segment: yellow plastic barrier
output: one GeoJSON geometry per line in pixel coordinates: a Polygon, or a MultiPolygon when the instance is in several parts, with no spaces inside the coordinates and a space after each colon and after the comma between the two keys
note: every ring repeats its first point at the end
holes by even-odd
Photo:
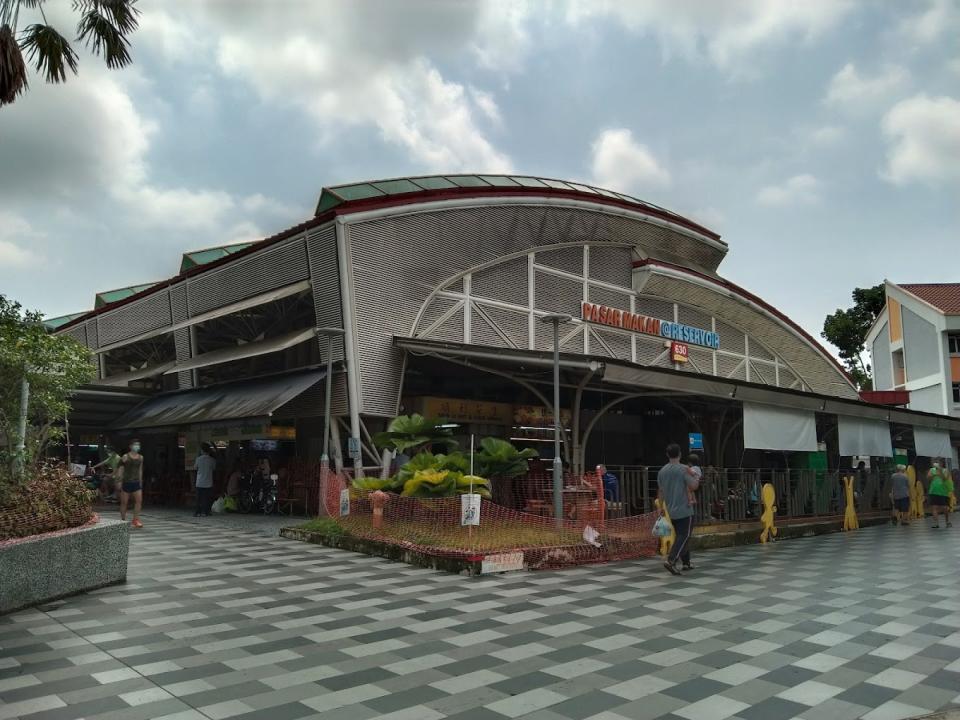
{"type": "Polygon", "coordinates": [[[853,485],[854,481],[854,477],[846,477],[843,479],[845,488],[846,507],[844,517],[843,531],[847,531],[859,529],[859,522],[854,503],[854,489],[853,485]]]}
{"type": "Polygon", "coordinates": [[[763,485],[761,493],[761,498],[763,505],[763,512],[761,516],[761,521],[763,528],[760,537],[760,543],[766,543],[770,537],[776,538],[778,530],[775,524],[775,513],[777,509],[775,505],[776,499],[776,491],[772,484],[767,483],[763,485]]]}

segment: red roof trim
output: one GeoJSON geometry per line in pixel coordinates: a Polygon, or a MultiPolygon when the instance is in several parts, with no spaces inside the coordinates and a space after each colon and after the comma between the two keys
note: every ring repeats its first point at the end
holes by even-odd
{"type": "Polygon", "coordinates": [[[780,311],[757,296],[732,282],[722,278],[710,276],[675,264],[653,259],[633,261],[633,267],[654,266],[661,266],[682,272],[708,281],[721,286],[758,305],[786,324],[810,343],[840,371],[854,389],[856,387],[846,370],[823,346],[800,326],[780,311]]]}
{"type": "Polygon", "coordinates": [[[156,284],[143,291],[93,310],[58,328],[57,332],[76,326],[98,315],[143,298],[188,278],[194,276],[249,255],[334,219],[338,216],[380,209],[440,201],[455,198],[486,197],[504,197],[528,195],[565,197],[644,213],[700,233],[725,246],[719,235],[685,218],[648,206],[642,206],[604,196],[552,188],[534,188],[526,187],[508,188],[498,187],[494,188],[460,187],[439,190],[405,193],[357,200],[345,201],[320,215],[252,244],[248,248],[203,265],[191,268],[156,284]]]}

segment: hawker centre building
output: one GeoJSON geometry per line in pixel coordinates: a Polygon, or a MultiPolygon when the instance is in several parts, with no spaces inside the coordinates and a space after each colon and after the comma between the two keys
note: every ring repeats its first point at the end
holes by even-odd
{"type": "Polygon", "coordinates": [[[146,449],[161,448],[157,474],[181,473],[201,439],[307,460],[318,460],[322,445],[327,338],[317,328],[343,328],[333,345],[332,435],[335,460],[349,467],[356,450],[369,473],[385,462],[372,437],[395,415],[418,412],[450,421],[458,437],[493,435],[536,449],[549,461],[555,415],[563,422],[563,462],[577,472],[601,462],[620,466],[659,465],[669,441],[700,452],[704,466],[762,468],[807,453],[824,453],[831,468],[843,467],[854,456],[892,457],[894,450],[949,457],[960,440],[960,419],[864,401],[834,358],[786,315],[718,274],[729,247],[716,233],[684,217],[621,193],[574,182],[522,176],[446,175],[374,181],[323,188],[313,218],[259,242],[187,254],[176,277],[99,296],[94,310],[54,322],[56,330],[86,344],[97,358],[99,378],[77,395],[70,426],[76,443],[142,437],[146,449]],[[560,324],[561,412],[552,409],[553,328],[543,316],[558,313],[571,316],[560,324]]]}

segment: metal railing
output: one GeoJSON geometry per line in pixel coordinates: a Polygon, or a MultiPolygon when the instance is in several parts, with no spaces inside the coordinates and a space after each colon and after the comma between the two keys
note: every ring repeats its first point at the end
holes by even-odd
{"type": "MultiPolygon", "coordinates": [[[[889,497],[891,480],[888,473],[872,470],[860,477],[853,471],[788,469],[784,470],[729,468],[705,468],[700,488],[695,494],[694,514],[698,523],[726,521],[747,521],[758,519],[761,512],[760,495],[762,484],[771,483],[776,490],[777,517],[786,519],[843,514],[846,506],[842,477],[854,476],[855,501],[858,513],[890,510],[891,504],[889,497]]],[[[607,492],[607,516],[613,518],[642,514],[655,509],[654,500],[657,496],[657,477],[660,467],[609,465],[607,470],[618,477],[618,493],[607,492]]]]}

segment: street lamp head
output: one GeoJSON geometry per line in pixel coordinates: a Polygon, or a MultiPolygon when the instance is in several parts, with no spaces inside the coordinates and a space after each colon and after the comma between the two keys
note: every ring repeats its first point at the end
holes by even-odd
{"type": "Polygon", "coordinates": [[[549,313],[541,316],[540,320],[545,323],[564,323],[572,321],[572,315],[561,313],[549,313]]]}
{"type": "Polygon", "coordinates": [[[315,333],[320,336],[341,336],[345,334],[345,329],[338,327],[315,327],[315,333]]]}

